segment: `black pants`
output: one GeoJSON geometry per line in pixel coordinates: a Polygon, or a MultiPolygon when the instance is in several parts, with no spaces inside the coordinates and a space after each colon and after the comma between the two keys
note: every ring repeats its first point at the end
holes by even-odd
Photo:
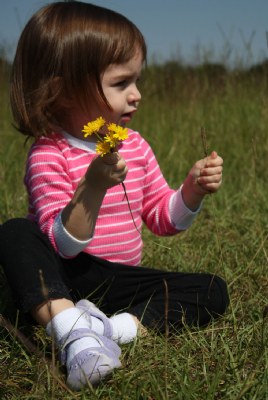
{"type": "Polygon", "coordinates": [[[101,310],[110,315],[120,311],[126,311],[138,317],[146,327],[157,328],[161,331],[165,329],[167,322],[171,328],[180,329],[184,324],[201,326],[224,313],[229,303],[226,284],[220,277],[208,274],[194,273],[167,272],[149,268],[128,266],[118,263],[114,263],[83,253],[72,259],[64,259],[58,256],[53,249],[48,239],[35,224],[25,219],[11,219],[0,226],[0,263],[4,269],[9,284],[13,292],[18,308],[27,314],[34,307],[49,299],[67,298],[75,302],[82,298],[87,298],[98,304],[101,310]]]}

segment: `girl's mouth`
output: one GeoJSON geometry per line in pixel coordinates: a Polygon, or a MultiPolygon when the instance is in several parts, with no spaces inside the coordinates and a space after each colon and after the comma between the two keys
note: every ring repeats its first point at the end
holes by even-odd
{"type": "Polygon", "coordinates": [[[129,122],[132,118],[134,114],[135,111],[127,113],[126,113],[122,115],[121,120],[121,121],[125,123],[129,122]]]}
{"type": "Polygon", "coordinates": [[[129,122],[131,120],[132,116],[130,113],[125,113],[127,114],[123,114],[121,118],[121,120],[125,122],[129,122]]]}

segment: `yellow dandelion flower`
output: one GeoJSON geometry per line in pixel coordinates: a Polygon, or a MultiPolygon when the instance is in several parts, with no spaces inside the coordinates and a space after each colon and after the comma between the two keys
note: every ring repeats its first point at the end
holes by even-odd
{"type": "Polygon", "coordinates": [[[113,137],[120,141],[122,141],[128,138],[128,129],[117,125],[114,123],[110,123],[107,127],[108,131],[111,133],[113,133],[113,137]]]}
{"type": "Polygon", "coordinates": [[[115,148],[118,143],[118,140],[113,133],[114,132],[109,132],[106,136],[105,134],[104,140],[107,144],[108,142],[111,148],[115,148]]]}
{"type": "Polygon", "coordinates": [[[106,142],[98,141],[96,144],[96,153],[101,155],[102,158],[105,154],[110,153],[111,148],[110,143],[106,142]]]}
{"type": "Polygon", "coordinates": [[[95,120],[90,122],[84,126],[82,132],[84,133],[84,137],[90,136],[94,134],[98,140],[96,146],[96,153],[102,156],[107,153],[112,152],[115,147],[117,146],[119,141],[122,141],[128,138],[128,129],[117,125],[115,123],[111,123],[107,124],[103,117],[100,117],[95,120]],[[99,131],[105,126],[108,131],[104,137],[99,131]]]}
{"type": "Polygon", "coordinates": [[[84,126],[83,130],[81,131],[84,133],[84,137],[86,137],[90,136],[95,133],[98,133],[100,129],[104,126],[105,122],[105,120],[101,117],[100,117],[95,120],[91,122],[88,122],[88,124],[84,126]]]}
{"type": "Polygon", "coordinates": [[[117,125],[114,123],[109,123],[107,126],[109,132],[111,132],[115,133],[117,129],[118,125],[117,125]]]}

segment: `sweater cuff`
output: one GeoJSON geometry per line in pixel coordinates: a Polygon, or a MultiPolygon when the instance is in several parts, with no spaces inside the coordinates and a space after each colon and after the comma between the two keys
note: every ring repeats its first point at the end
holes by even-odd
{"type": "Polygon", "coordinates": [[[183,186],[181,186],[178,191],[173,194],[170,199],[169,206],[170,217],[173,224],[177,230],[185,230],[190,227],[194,220],[198,214],[202,207],[202,202],[201,204],[197,210],[195,211],[190,210],[185,204],[183,200],[181,191],[182,187],[183,186]]]}
{"type": "Polygon", "coordinates": [[[56,218],[54,222],[53,229],[53,233],[56,245],[59,253],[62,257],[66,258],[75,256],[79,253],[84,250],[84,248],[88,245],[92,238],[84,241],[79,240],[73,236],[67,231],[62,222],[61,213],[59,213],[56,218]]]}

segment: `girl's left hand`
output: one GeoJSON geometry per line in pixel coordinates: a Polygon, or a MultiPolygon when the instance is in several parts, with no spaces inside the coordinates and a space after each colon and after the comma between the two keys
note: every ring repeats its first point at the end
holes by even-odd
{"type": "Polygon", "coordinates": [[[203,199],[205,195],[217,192],[221,185],[222,181],[223,159],[218,155],[216,151],[212,151],[210,155],[196,162],[190,171],[184,182],[182,189],[182,195],[186,206],[192,210],[196,210],[199,206],[203,199]]]}
{"type": "Polygon", "coordinates": [[[195,173],[197,176],[196,180],[197,184],[196,190],[202,194],[214,193],[218,191],[222,183],[223,159],[218,155],[216,151],[212,151],[212,153],[207,157],[197,162],[193,168],[196,169],[195,173]]]}

